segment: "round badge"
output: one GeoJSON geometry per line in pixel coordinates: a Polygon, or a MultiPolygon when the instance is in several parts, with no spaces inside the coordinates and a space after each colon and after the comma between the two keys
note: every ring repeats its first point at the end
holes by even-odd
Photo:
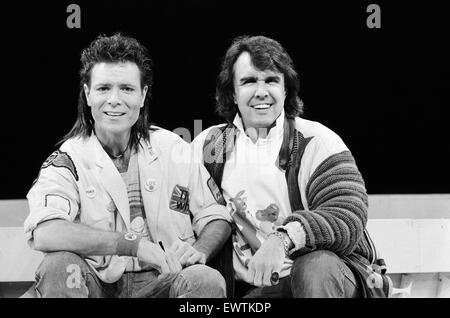
{"type": "Polygon", "coordinates": [[[157,186],[157,181],[155,179],[149,178],[151,179],[147,179],[145,183],[145,189],[150,192],[152,192],[156,190],[157,186]]]}
{"type": "Polygon", "coordinates": [[[135,233],[144,233],[145,229],[145,222],[143,218],[139,216],[137,218],[136,216],[130,224],[130,229],[135,233]]]}
{"type": "Polygon", "coordinates": [[[92,199],[93,198],[96,196],[96,189],[92,186],[90,186],[90,187],[86,189],[86,193],[87,197],[92,199]]]}
{"type": "Polygon", "coordinates": [[[124,237],[127,240],[132,241],[137,239],[137,235],[133,233],[129,232],[125,234],[124,237]]]}
{"type": "Polygon", "coordinates": [[[107,205],[107,211],[111,213],[114,213],[116,211],[116,207],[113,201],[109,201],[111,202],[107,205]]]}

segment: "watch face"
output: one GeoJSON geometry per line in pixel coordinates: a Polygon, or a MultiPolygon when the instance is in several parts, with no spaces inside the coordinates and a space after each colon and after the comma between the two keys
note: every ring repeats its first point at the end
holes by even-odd
{"type": "Polygon", "coordinates": [[[137,235],[133,233],[129,233],[131,232],[127,233],[124,236],[125,239],[130,241],[135,240],[137,239],[137,235]]]}

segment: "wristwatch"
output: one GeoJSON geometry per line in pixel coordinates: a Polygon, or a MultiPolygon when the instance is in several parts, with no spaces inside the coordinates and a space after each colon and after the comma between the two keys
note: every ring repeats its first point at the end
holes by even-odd
{"type": "MultiPolygon", "coordinates": [[[[270,232],[269,236],[272,235],[276,236],[282,241],[284,248],[285,254],[286,256],[289,255],[289,242],[282,233],[281,231],[275,231],[271,233],[270,232]]],[[[285,233],[287,234],[286,231],[285,233]]]]}

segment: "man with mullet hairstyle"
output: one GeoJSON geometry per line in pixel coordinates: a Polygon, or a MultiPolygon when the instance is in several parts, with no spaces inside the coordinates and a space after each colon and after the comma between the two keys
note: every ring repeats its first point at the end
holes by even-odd
{"type": "Polygon", "coordinates": [[[224,206],[218,204],[206,184],[210,177],[203,165],[192,162],[191,147],[177,135],[161,128],[150,125],[149,108],[153,74],[152,62],[146,48],[133,38],[118,34],[109,37],[99,36],[81,54],[80,89],[77,119],[72,129],[62,140],[60,146],[43,164],[38,177],[27,195],[30,211],[24,226],[30,245],[46,254],[36,273],[36,293],[42,297],[225,297],[225,281],[218,271],[206,265],[230,234],[229,215],[224,206]]]}
{"type": "Polygon", "coordinates": [[[203,162],[213,178],[208,183],[218,201],[227,207],[235,225],[231,240],[233,271],[226,276],[229,291],[236,285],[235,296],[256,297],[387,297],[388,280],[373,268],[382,269],[383,263],[379,258],[366,230],[368,199],[364,182],[352,154],[339,136],[322,124],[302,118],[303,106],[298,96],[299,80],[291,58],[278,41],[262,36],[243,36],[235,39],[225,54],[216,86],[216,110],[228,123],[207,128],[192,142],[197,161],[203,162]]]}

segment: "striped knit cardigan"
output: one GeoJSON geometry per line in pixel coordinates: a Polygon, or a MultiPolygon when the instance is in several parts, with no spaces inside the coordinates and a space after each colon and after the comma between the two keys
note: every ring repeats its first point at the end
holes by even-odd
{"type": "MultiPolygon", "coordinates": [[[[376,250],[365,227],[367,222],[368,214],[368,198],[363,179],[349,150],[333,154],[321,162],[311,175],[306,186],[306,201],[308,205],[307,211],[303,206],[297,178],[303,154],[312,137],[305,138],[300,131],[296,130],[294,120],[285,119],[283,143],[279,153],[279,167],[284,170],[288,187],[290,202],[293,214],[286,219],[284,224],[295,221],[299,221],[305,231],[306,241],[305,246],[292,254],[291,259],[316,250],[330,250],[342,258],[355,273],[360,285],[364,290],[362,294],[366,297],[383,297],[388,295],[389,285],[385,277],[380,277],[382,284],[374,288],[373,284],[367,288],[369,278],[374,272],[371,266],[377,262],[376,250]]],[[[233,151],[234,139],[238,130],[233,124],[210,130],[203,146],[203,160],[204,164],[216,183],[220,186],[227,155],[233,151]]],[[[224,202],[223,198],[218,202],[224,202]]]]}
{"type": "Polygon", "coordinates": [[[297,209],[284,222],[288,223],[294,221],[300,221],[306,233],[306,243],[304,248],[298,251],[299,256],[317,249],[332,251],[338,255],[346,256],[354,252],[371,263],[375,260],[375,253],[368,240],[364,235],[364,230],[367,220],[368,199],[363,179],[356,166],[355,161],[350,151],[343,151],[328,158],[318,167],[312,175],[307,185],[306,191],[309,210],[297,209]]]}

